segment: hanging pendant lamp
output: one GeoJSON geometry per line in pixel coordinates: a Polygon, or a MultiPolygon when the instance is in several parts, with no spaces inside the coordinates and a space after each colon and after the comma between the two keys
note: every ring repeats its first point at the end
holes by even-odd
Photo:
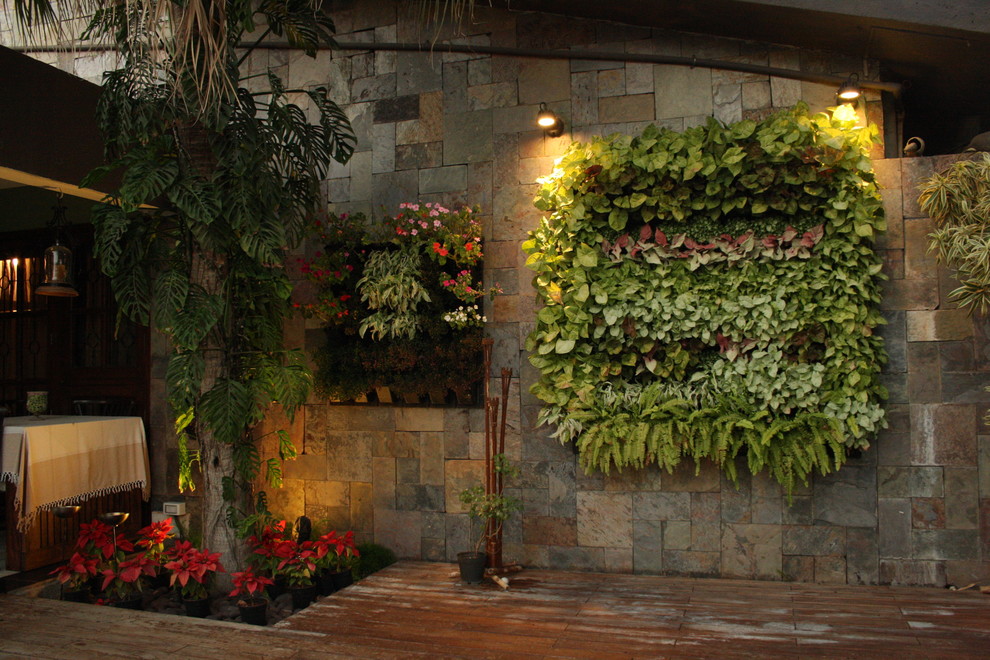
{"type": "Polygon", "coordinates": [[[62,205],[61,200],[62,195],[59,193],[54,211],[54,215],[50,225],[55,229],[55,243],[45,250],[44,257],[44,281],[34,292],[39,295],[62,297],[75,297],[79,295],[73,284],[72,267],[73,254],[71,250],[62,244],[62,229],[66,223],[65,216],[66,207],[62,205]]]}

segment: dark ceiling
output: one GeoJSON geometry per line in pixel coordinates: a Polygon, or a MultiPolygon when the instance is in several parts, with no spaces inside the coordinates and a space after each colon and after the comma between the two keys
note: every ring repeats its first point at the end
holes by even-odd
{"type": "MultiPolygon", "coordinates": [[[[875,17],[783,6],[788,1],[742,2],[731,0],[625,0],[621,2],[604,2],[600,0],[510,0],[508,7],[518,10],[532,10],[623,23],[828,51],[880,61],[883,80],[905,83],[902,102],[906,135],[922,135],[929,144],[929,154],[956,151],[964,146],[973,133],[990,129],[990,34],[984,31],[959,29],[941,18],[952,4],[967,6],[971,11],[981,11],[978,0],[960,0],[956,3],[930,2],[907,20],[899,20],[895,3],[873,3],[874,13],[887,15],[875,17]]],[[[813,6],[850,11],[848,2],[821,2],[813,6]]],[[[872,6],[863,1],[863,12],[872,6]]]]}

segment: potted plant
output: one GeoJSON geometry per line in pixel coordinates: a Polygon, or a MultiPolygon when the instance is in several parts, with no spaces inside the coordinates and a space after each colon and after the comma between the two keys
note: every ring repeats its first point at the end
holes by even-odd
{"type": "MultiPolygon", "coordinates": [[[[516,511],[522,508],[521,502],[516,498],[499,493],[487,493],[481,484],[461,491],[459,500],[467,507],[472,524],[472,537],[474,536],[473,525],[480,522],[481,532],[477,537],[474,550],[458,553],[458,561],[462,581],[469,583],[480,583],[484,576],[484,570],[487,556],[484,550],[487,540],[498,534],[506,520],[516,511]]],[[[504,454],[496,454],[493,458],[494,471],[510,477],[517,475],[518,470],[509,463],[504,454]]]]}
{"type": "Polygon", "coordinates": [[[169,560],[163,566],[172,572],[170,582],[171,586],[179,585],[180,593],[188,616],[205,617],[210,613],[209,588],[216,574],[225,571],[219,560],[220,553],[212,553],[205,549],[197,549],[189,541],[178,541],[170,550],[166,551],[166,556],[169,560]]]}
{"type": "Polygon", "coordinates": [[[281,559],[275,555],[275,550],[283,541],[287,540],[285,519],[264,526],[260,534],[251,535],[247,541],[248,545],[254,548],[247,561],[257,573],[272,578],[273,582],[266,588],[269,598],[273,600],[286,592],[286,576],[277,570],[281,559]]]}
{"type": "Polygon", "coordinates": [[[58,580],[61,584],[61,599],[76,602],[89,602],[91,593],[87,583],[97,575],[98,557],[77,549],[70,558],[66,564],[55,569],[50,574],[56,575],[58,580]]]}
{"type": "Polygon", "coordinates": [[[317,582],[320,589],[321,595],[329,595],[335,591],[342,589],[353,583],[352,567],[355,559],[360,556],[354,540],[354,531],[349,531],[342,535],[338,535],[334,530],[318,538],[314,543],[317,554],[317,582]]]}
{"type": "Polygon", "coordinates": [[[146,576],[154,576],[156,572],[156,562],[144,553],[140,553],[129,559],[114,558],[101,572],[103,576],[102,590],[112,606],[129,609],[141,609],[142,589],[141,577],[146,576]]]}
{"type": "Polygon", "coordinates": [[[243,622],[255,625],[267,625],[267,610],[268,600],[264,596],[265,588],[273,584],[273,579],[262,575],[255,574],[252,568],[248,566],[246,570],[238,572],[232,574],[234,589],[230,592],[229,597],[244,596],[237,601],[241,619],[243,622]]]}
{"type": "Polygon", "coordinates": [[[312,541],[299,542],[289,539],[285,539],[276,546],[274,553],[280,560],[277,569],[278,573],[285,576],[287,586],[292,597],[293,609],[301,609],[309,605],[316,597],[316,586],[313,579],[316,568],[315,561],[317,554],[312,541]]]}
{"type": "Polygon", "coordinates": [[[168,586],[170,580],[164,568],[164,564],[166,560],[165,549],[165,542],[172,537],[172,518],[166,518],[165,520],[151,524],[138,531],[139,538],[136,545],[144,549],[145,555],[154,562],[155,574],[150,578],[155,587],[168,586]]]}

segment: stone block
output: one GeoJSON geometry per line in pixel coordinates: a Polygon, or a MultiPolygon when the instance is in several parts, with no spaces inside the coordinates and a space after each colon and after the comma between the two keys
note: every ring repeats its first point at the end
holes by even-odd
{"type": "Polygon", "coordinates": [[[599,109],[598,75],[594,71],[571,73],[571,122],[574,127],[594,125],[599,123],[598,113],[599,109]]]}
{"type": "Polygon", "coordinates": [[[374,528],[374,497],[372,484],[364,482],[351,482],[350,487],[350,516],[352,527],[355,531],[363,531],[372,533],[374,528]]]}
{"type": "Polygon", "coordinates": [[[904,204],[904,215],[905,219],[914,218],[922,218],[926,215],[920,208],[917,202],[922,186],[935,172],[932,158],[908,158],[902,159],[901,178],[901,186],[903,190],[904,204]]]}
{"type": "Polygon", "coordinates": [[[940,363],[940,370],[943,372],[973,372],[976,368],[976,363],[974,357],[974,347],[972,341],[942,341],[938,344],[940,363]]]}
{"type": "Polygon", "coordinates": [[[567,566],[569,570],[601,572],[605,570],[605,548],[595,547],[585,547],[549,546],[549,565],[556,567],[561,566],[567,566]]]}
{"type": "Polygon", "coordinates": [[[449,516],[445,513],[439,512],[424,512],[422,518],[422,533],[424,538],[439,539],[444,539],[446,535],[446,520],[449,516]]]}
{"type": "Polygon", "coordinates": [[[741,84],[741,100],[743,109],[759,109],[766,108],[771,106],[771,89],[769,80],[745,82],[741,84]]]}
{"type": "Polygon", "coordinates": [[[370,151],[354,153],[349,161],[350,169],[350,190],[349,192],[351,201],[361,201],[371,199],[373,190],[372,181],[372,154],[370,151]]]}
{"type": "Polygon", "coordinates": [[[379,173],[392,172],[395,168],[395,155],[396,151],[395,136],[395,124],[377,124],[372,127],[372,173],[379,173]]]}
{"type": "Polygon", "coordinates": [[[825,476],[816,478],[813,485],[815,506],[815,523],[838,525],[850,527],[874,527],[877,523],[877,510],[876,469],[872,466],[847,466],[842,469],[825,476]]]}
{"type": "Polygon", "coordinates": [[[418,119],[420,115],[420,102],[417,93],[403,96],[378,100],[373,103],[373,123],[391,123],[418,119]]]}
{"type": "Polygon", "coordinates": [[[491,58],[484,58],[482,59],[476,59],[468,61],[468,85],[473,86],[487,84],[492,82],[492,62],[491,58]]]}
{"type": "Polygon", "coordinates": [[[654,466],[650,466],[639,469],[620,472],[612,472],[604,477],[603,489],[609,491],[620,491],[649,492],[661,490],[662,470],[654,466]]]}
{"type": "Polygon", "coordinates": [[[424,561],[444,561],[446,557],[446,546],[445,539],[427,538],[425,537],[421,539],[421,556],[424,561]]]}
{"type": "Polygon", "coordinates": [[[488,110],[495,108],[511,107],[517,105],[517,85],[505,82],[499,82],[469,87],[466,91],[467,95],[467,110],[475,111],[488,110]]]}
{"type": "Polygon", "coordinates": [[[932,342],[908,342],[907,348],[908,382],[907,383],[909,400],[913,403],[920,404],[937,402],[941,400],[941,382],[939,366],[938,346],[932,342]]]}
{"type": "Polygon", "coordinates": [[[466,512],[466,507],[459,501],[459,495],[463,490],[484,484],[484,460],[447,460],[445,467],[445,511],[449,514],[466,512]]]}
{"type": "Polygon", "coordinates": [[[928,236],[934,228],[930,219],[922,218],[918,219],[904,220],[905,246],[905,279],[937,279],[937,262],[935,253],[929,251],[929,245],[928,236]]]}
{"type": "Polygon", "coordinates": [[[910,537],[912,526],[912,515],[911,500],[907,498],[880,498],[879,503],[879,518],[878,522],[879,544],[878,549],[880,558],[905,558],[911,556],[910,537]]]}
{"type": "MultiPolygon", "coordinates": [[[[663,534],[663,547],[670,550],[690,550],[692,542],[692,524],[688,521],[664,521],[662,526],[663,534]]],[[[634,534],[637,527],[641,524],[650,528],[659,521],[638,521],[634,520],[634,534]]]]}
{"type": "Polygon", "coordinates": [[[888,361],[882,370],[886,373],[902,373],[908,371],[907,356],[905,311],[892,310],[883,312],[885,324],[878,327],[876,331],[884,340],[884,344],[888,355],[888,361]]]}
{"type": "Polygon", "coordinates": [[[371,76],[354,79],[351,84],[351,98],[352,102],[373,101],[391,98],[395,96],[396,90],[396,73],[377,76],[371,76]]]}
{"type": "Polygon", "coordinates": [[[549,501],[548,490],[544,488],[521,487],[521,494],[524,515],[541,516],[549,516],[549,501]]]}
{"type": "Polygon", "coordinates": [[[937,308],[940,300],[937,280],[933,279],[919,280],[902,279],[898,280],[888,280],[881,283],[883,295],[881,302],[881,310],[931,310],[937,308]]]}
{"type": "Polygon", "coordinates": [[[403,511],[384,509],[380,509],[375,512],[374,530],[376,542],[389,548],[400,558],[406,558],[417,559],[421,558],[422,520],[422,513],[418,511],[403,511]]]}
{"type": "Polygon", "coordinates": [[[811,496],[803,495],[796,495],[791,497],[791,502],[784,506],[782,513],[782,523],[786,525],[809,525],[813,524],[814,518],[814,500],[811,496]]]}
{"type": "Polygon", "coordinates": [[[971,584],[975,582],[980,582],[986,579],[987,569],[987,564],[983,561],[971,560],[949,560],[943,562],[946,582],[947,586],[953,586],[960,588],[971,584]]]}
{"type": "Polygon", "coordinates": [[[577,536],[579,545],[595,547],[632,548],[632,495],[621,493],[587,492],[578,492],[577,497],[577,536]]]}
{"type": "Polygon", "coordinates": [[[518,95],[520,104],[537,104],[544,102],[564,101],[570,99],[570,66],[568,60],[555,60],[547,59],[527,58],[521,61],[518,77],[518,95]]]}
{"type": "Polygon", "coordinates": [[[444,116],[443,140],[444,138],[443,155],[445,165],[454,165],[471,162],[486,161],[492,159],[492,115],[490,110],[479,110],[479,111],[448,114],[444,116]]]}
{"type": "MultiPolygon", "coordinates": [[[[501,107],[492,109],[493,129],[496,134],[505,133],[531,132],[535,124],[535,119],[539,109],[539,104],[521,104],[513,107],[501,107]]],[[[561,101],[551,105],[551,109],[560,116],[566,118],[569,113],[569,104],[561,101]]]]}
{"type": "Polygon", "coordinates": [[[442,166],[443,156],[443,142],[437,142],[406,144],[400,144],[396,146],[395,165],[395,170],[420,169],[434,168],[442,166]]]}
{"type": "Polygon", "coordinates": [[[912,463],[916,465],[933,465],[962,467],[975,465],[977,458],[977,446],[976,437],[979,420],[974,405],[912,405],[911,410],[912,432],[912,463]]]}
{"type": "Polygon", "coordinates": [[[701,551],[703,552],[716,551],[720,549],[722,533],[722,524],[715,522],[693,522],[691,528],[691,542],[690,549],[693,551],[701,551]]]}
{"type": "Polygon", "coordinates": [[[845,557],[833,556],[828,556],[824,557],[816,556],[814,559],[815,582],[821,584],[846,584],[847,566],[845,557]]]}
{"type": "Polygon", "coordinates": [[[306,506],[341,507],[350,507],[350,484],[345,482],[315,481],[306,481],[304,489],[304,495],[306,502],[306,506]]]}
{"type": "Polygon", "coordinates": [[[705,460],[697,468],[693,461],[685,461],[678,465],[671,474],[664,474],[662,478],[664,489],[668,491],[685,491],[694,493],[707,492],[718,492],[720,488],[720,470],[714,463],[705,460]]]}
{"type": "Polygon", "coordinates": [[[461,113],[468,110],[467,84],[467,61],[462,61],[444,63],[442,68],[443,74],[444,113],[461,113]]]}
{"type": "Polygon", "coordinates": [[[709,522],[716,523],[721,520],[721,494],[717,492],[691,492],[691,515],[690,519],[695,522],[709,522]]]}
{"type": "Polygon", "coordinates": [[[420,461],[418,458],[406,457],[396,458],[396,484],[403,485],[416,484],[420,483],[420,461]]]}
{"type": "Polygon", "coordinates": [[[396,55],[395,94],[403,95],[441,90],[443,86],[442,64],[439,58],[430,53],[401,52],[396,55]]]}
{"type": "Polygon", "coordinates": [[[978,436],[978,466],[979,480],[978,485],[980,498],[990,498],[990,436],[984,435],[978,436]]]}
{"type": "Polygon", "coordinates": [[[444,410],[440,408],[423,408],[401,407],[396,410],[395,417],[395,427],[397,431],[427,431],[442,432],[444,428],[444,410]]]}
{"type": "Polygon", "coordinates": [[[912,508],[912,527],[915,529],[941,529],[945,527],[945,501],[941,498],[914,498],[911,500],[912,508]]]}
{"type": "Polygon", "coordinates": [[[372,447],[372,456],[377,457],[402,457],[406,458],[419,456],[419,439],[416,433],[400,431],[392,433],[383,433],[376,435],[372,447]]]}
{"type": "Polygon", "coordinates": [[[625,67],[625,93],[632,95],[648,93],[653,93],[655,88],[655,82],[653,68],[653,64],[628,62],[625,67]]]}
{"type": "Polygon", "coordinates": [[[655,520],[659,521],[676,520],[691,520],[691,495],[686,492],[649,492],[647,493],[634,493],[632,501],[632,516],[634,520],[655,520]]]}
{"type": "Polygon", "coordinates": [[[946,467],[944,473],[945,497],[945,527],[952,529],[969,529],[979,527],[979,470],[975,467],[946,467]]]}
{"type": "Polygon", "coordinates": [[[732,484],[724,474],[722,475],[721,502],[721,518],[722,522],[741,523],[752,523],[751,490],[751,482],[752,476],[742,459],[736,459],[738,479],[737,484],[732,484]]]}
{"type": "Polygon", "coordinates": [[[454,192],[463,191],[467,188],[467,167],[463,164],[454,166],[423,169],[419,170],[419,187],[420,193],[454,192]]]}
{"type": "Polygon", "coordinates": [[[919,586],[942,587],[946,584],[944,563],[935,561],[899,560],[881,559],[880,564],[880,583],[895,586],[919,586]]]}
{"type": "Polygon", "coordinates": [[[424,432],[419,434],[420,448],[420,483],[438,486],[443,486],[445,482],[444,477],[444,447],[443,434],[438,432],[424,432]]]}
{"type": "Polygon", "coordinates": [[[815,558],[810,556],[790,556],[786,555],[782,557],[781,577],[786,581],[801,582],[814,582],[815,570],[815,558]]]}
{"type": "Polygon", "coordinates": [[[600,97],[605,97],[622,96],[626,95],[626,83],[625,68],[618,68],[597,72],[598,82],[598,92],[600,97]]]}
{"type": "Polygon", "coordinates": [[[713,111],[712,78],[711,70],[706,68],[692,68],[670,65],[658,65],[654,67],[655,110],[655,118],[660,119],[684,117],[699,115],[711,115],[713,111]]]}
{"type": "Polygon", "coordinates": [[[375,509],[395,509],[395,491],[397,478],[395,458],[379,458],[375,457],[372,462],[373,466],[373,501],[375,509]]]}
{"type": "Polygon", "coordinates": [[[781,570],[781,529],[779,525],[730,524],[725,525],[722,531],[722,561],[721,568],[723,577],[738,577],[770,580],[777,579],[781,570]]]}
{"type": "Polygon", "coordinates": [[[980,557],[979,531],[975,529],[961,530],[940,529],[932,530],[924,530],[914,529],[911,534],[912,552],[912,557],[921,560],[931,559],[938,560],[974,560],[980,557]]]}
{"type": "Polygon", "coordinates": [[[907,335],[907,341],[914,342],[956,341],[973,338],[973,323],[966,309],[953,309],[951,310],[913,311],[906,311],[907,335]]]}
{"type": "Polygon", "coordinates": [[[782,553],[789,555],[836,556],[846,554],[846,543],[845,528],[836,526],[823,525],[801,526],[794,525],[783,527],[782,543],[782,553]]]}
{"type": "Polygon", "coordinates": [[[703,552],[672,550],[664,550],[663,555],[663,570],[665,575],[670,575],[696,577],[714,577],[719,575],[721,556],[721,552],[703,552]]]}
{"type": "Polygon", "coordinates": [[[979,404],[979,408],[985,408],[990,399],[990,395],[987,391],[987,375],[981,372],[975,373],[958,373],[946,372],[941,374],[941,399],[947,403],[968,403],[979,404]]]}
{"type": "Polygon", "coordinates": [[[846,532],[847,541],[846,560],[846,583],[851,584],[857,584],[862,585],[877,584],[879,580],[879,540],[876,528],[848,528],[846,532]]]}
{"type": "Polygon", "coordinates": [[[469,446],[468,442],[469,428],[469,410],[462,408],[454,408],[445,410],[444,421],[443,442],[444,446],[443,451],[444,457],[448,459],[465,459],[469,457],[469,446]]]}
{"type": "Polygon", "coordinates": [[[431,511],[436,512],[444,510],[445,493],[443,486],[438,486],[419,484],[407,484],[399,483],[396,487],[396,510],[431,511]]]}
{"type": "Polygon", "coordinates": [[[523,543],[536,545],[541,544],[555,546],[574,546],[578,544],[576,519],[572,518],[567,518],[544,516],[524,516],[522,521],[523,525],[523,543]]]}
{"type": "Polygon", "coordinates": [[[603,123],[634,122],[649,121],[654,120],[655,104],[653,94],[640,94],[634,95],[607,97],[599,97],[599,121],[603,123]]]}
{"type": "Polygon", "coordinates": [[[624,574],[633,573],[634,567],[634,550],[631,548],[604,548],[604,570],[609,573],[624,574]]]}
{"type": "Polygon", "coordinates": [[[881,466],[878,468],[879,498],[929,497],[943,497],[943,472],[941,467],[903,467],[881,466]]]}
{"type": "Polygon", "coordinates": [[[328,463],[326,455],[314,454],[299,455],[295,460],[286,462],[283,467],[284,477],[291,480],[321,481],[326,480],[328,475],[328,463]]]}
{"type": "Polygon", "coordinates": [[[633,572],[640,573],[660,574],[663,570],[663,549],[667,542],[663,535],[663,523],[656,521],[648,521],[640,520],[634,521],[633,572]]]}
{"type": "Polygon", "coordinates": [[[877,236],[877,248],[898,251],[901,257],[899,267],[901,273],[900,277],[904,277],[903,253],[905,246],[904,223],[902,212],[902,199],[899,190],[884,191],[882,200],[886,225],[886,230],[877,236]]]}
{"type": "Polygon", "coordinates": [[[729,124],[738,122],[742,120],[742,96],[740,84],[717,84],[714,88],[713,102],[714,102],[714,117],[724,124],[729,124]]]}

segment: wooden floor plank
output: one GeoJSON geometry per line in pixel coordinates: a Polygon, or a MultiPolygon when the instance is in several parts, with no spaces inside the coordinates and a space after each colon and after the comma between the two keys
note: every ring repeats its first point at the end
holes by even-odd
{"type": "Polygon", "coordinates": [[[640,658],[891,658],[902,660],[929,657],[935,649],[940,659],[984,658],[990,642],[990,601],[986,595],[941,590],[819,585],[528,570],[511,577],[508,592],[489,584],[470,586],[460,584],[454,565],[403,561],[268,628],[0,594],[0,658],[48,658],[61,659],[170,658],[250,660],[328,658],[409,659],[640,658]]]}

